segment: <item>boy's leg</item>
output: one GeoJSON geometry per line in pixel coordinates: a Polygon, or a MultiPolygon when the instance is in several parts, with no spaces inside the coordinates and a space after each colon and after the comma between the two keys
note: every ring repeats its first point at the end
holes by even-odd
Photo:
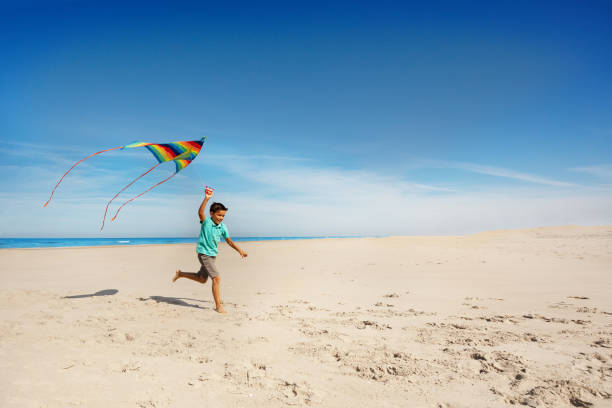
{"type": "Polygon", "coordinates": [[[200,269],[198,273],[183,272],[179,270],[176,271],[175,275],[172,280],[174,282],[180,278],[185,278],[190,279],[203,284],[207,281],[209,275],[205,264],[208,262],[207,259],[208,257],[202,254],[198,253],[197,256],[199,261],[201,265],[200,269]]]}
{"type": "Polygon", "coordinates": [[[203,284],[207,282],[208,277],[207,274],[194,273],[186,272],[182,272],[179,270],[177,270],[174,277],[173,278],[173,282],[180,278],[185,278],[190,279],[203,284]]]}
{"type": "Polygon", "coordinates": [[[224,309],[221,303],[220,296],[220,276],[217,276],[212,278],[212,292],[216,307],[215,308],[216,311],[220,313],[227,313],[224,309]]]}

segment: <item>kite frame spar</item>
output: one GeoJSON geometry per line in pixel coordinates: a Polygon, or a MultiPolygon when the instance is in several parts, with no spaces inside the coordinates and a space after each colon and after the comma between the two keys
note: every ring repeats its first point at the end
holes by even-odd
{"type": "Polygon", "coordinates": [[[113,196],[106,206],[101,228],[101,231],[104,228],[106,216],[110,205],[114,199],[138,180],[163,163],[170,161],[175,162],[175,172],[170,176],[154,185],[143,192],[125,201],[117,210],[111,220],[114,221],[117,217],[120,210],[130,202],[143,195],[154,188],[164,183],[173,177],[180,171],[189,165],[195,159],[202,149],[206,136],[201,139],[194,141],[188,141],[174,142],[159,144],[139,142],[113,148],[103,150],[92,154],[76,162],[60,179],[52,191],[48,200],[44,203],[43,208],[48,205],[58,187],[66,176],[69,173],[80,163],[96,155],[110,151],[121,149],[140,147],[145,147],[151,152],[158,162],[158,163],[132,181],[113,196]]]}

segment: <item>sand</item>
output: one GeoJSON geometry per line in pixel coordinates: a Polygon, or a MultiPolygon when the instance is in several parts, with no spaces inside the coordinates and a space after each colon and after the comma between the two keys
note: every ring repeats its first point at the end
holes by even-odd
{"type": "Polygon", "coordinates": [[[294,406],[331,407],[363,406],[392,407],[500,407],[518,405],[537,407],[612,407],[612,227],[562,227],[490,232],[461,237],[405,237],[257,242],[239,243],[250,255],[245,261],[224,244],[217,261],[222,274],[222,296],[228,315],[215,313],[209,282],[204,285],[184,279],[171,283],[175,269],[197,270],[195,245],[161,245],[97,248],[0,250],[0,407],[271,407],[294,406]]]}

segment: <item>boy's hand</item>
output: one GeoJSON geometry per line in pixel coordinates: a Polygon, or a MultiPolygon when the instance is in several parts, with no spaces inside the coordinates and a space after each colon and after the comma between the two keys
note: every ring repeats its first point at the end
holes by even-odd
{"type": "Polygon", "coordinates": [[[248,253],[244,251],[240,250],[242,251],[239,251],[239,253],[242,258],[246,258],[248,255],[248,253]]]}
{"type": "Polygon", "coordinates": [[[208,186],[206,186],[205,190],[204,190],[206,199],[210,199],[212,197],[214,189],[208,186]]]}

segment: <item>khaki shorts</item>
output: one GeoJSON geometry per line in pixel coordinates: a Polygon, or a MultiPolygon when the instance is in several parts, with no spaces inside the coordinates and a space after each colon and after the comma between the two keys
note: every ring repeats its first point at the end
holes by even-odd
{"type": "Polygon", "coordinates": [[[197,253],[198,259],[201,265],[201,267],[197,274],[199,277],[203,277],[208,276],[212,278],[219,276],[219,272],[217,268],[215,263],[216,257],[209,256],[205,254],[197,253]]]}

